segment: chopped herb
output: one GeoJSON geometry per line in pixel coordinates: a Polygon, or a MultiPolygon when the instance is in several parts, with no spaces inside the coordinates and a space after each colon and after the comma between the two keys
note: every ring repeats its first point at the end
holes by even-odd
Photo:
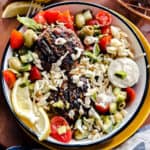
{"type": "Polygon", "coordinates": [[[127,73],[124,71],[117,71],[115,74],[116,76],[122,79],[125,79],[127,77],[127,73]]]}
{"type": "Polygon", "coordinates": [[[97,56],[99,55],[100,51],[99,45],[96,43],[95,44],[93,50],[94,55],[97,56]]]}
{"type": "Polygon", "coordinates": [[[84,54],[86,56],[93,60],[95,62],[99,61],[98,60],[97,56],[94,55],[94,53],[87,51],[85,51],[84,54]]]}
{"type": "Polygon", "coordinates": [[[94,62],[98,62],[99,60],[98,56],[100,53],[100,49],[98,44],[96,42],[93,49],[93,52],[86,51],[85,50],[84,55],[88,57],[94,62]]]}

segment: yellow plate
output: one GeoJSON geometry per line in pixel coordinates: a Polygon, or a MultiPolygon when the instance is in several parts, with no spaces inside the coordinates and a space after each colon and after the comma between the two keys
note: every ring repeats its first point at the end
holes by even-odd
{"type": "MultiPolygon", "coordinates": [[[[117,146],[122,143],[135,133],[141,126],[147,118],[150,113],[150,89],[149,87],[148,92],[146,98],[143,105],[140,110],[138,114],[134,119],[128,126],[128,127],[124,129],[124,130],[114,137],[110,143],[104,144],[102,145],[101,149],[105,150],[109,150],[117,146]]],[[[126,18],[119,14],[116,15],[118,15],[126,21],[133,29],[137,34],[139,38],[142,42],[145,49],[147,56],[148,62],[150,65],[150,45],[149,43],[144,36],[134,24],[126,18]]]]}

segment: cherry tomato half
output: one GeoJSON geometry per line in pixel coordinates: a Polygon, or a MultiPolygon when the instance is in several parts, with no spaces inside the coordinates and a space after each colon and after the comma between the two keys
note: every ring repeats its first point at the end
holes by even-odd
{"type": "Polygon", "coordinates": [[[50,123],[51,129],[51,133],[50,135],[57,140],[61,142],[67,143],[72,139],[72,135],[71,128],[70,128],[68,123],[63,117],[59,116],[55,116],[51,119],[50,123]],[[60,127],[63,127],[61,126],[66,127],[66,132],[61,134],[60,134],[58,130],[59,130],[60,127]]]}
{"type": "Polygon", "coordinates": [[[62,12],[58,17],[57,21],[62,22],[63,22],[66,27],[69,28],[73,30],[74,28],[73,23],[74,17],[72,16],[71,15],[69,10],[65,10],[67,11],[62,12]]]}
{"type": "Polygon", "coordinates": [[[86,24],[89,25],[99,25],[99,21],[95,19],[91,19],[87,21],[86,24]]]}
{"type": "Polygon", "coordinates": [[[103,27],[103,26],[107,26],[111,24],[112,22],[112,18],[111,14],[105,11],[102,10],[100,11],[96,14],[96,18],[99,22],[99,25],[103,27]]]}
{"type": "Polygon", "coordinates": [[[60,14],[60,11],[52,10],[46,10],[44,14],[44,17],[48,23],[49,24],[56,22],[60,14]]]}
{"type": "Polygon", "coordinates": [[[5,80],[7,84],[10,89],[13,88],[14,84],[16,80],[16,77],[14,73],[8,70],[4,70],[6,71],[3,71],[3,75],[5,80]]]}
{"type": "Polygon", "coordinates": [[[95,106],[96,109],[99,113],[104,114],[108,112],[109,112],[109,104],[101,103],[96,103],[95,106]]]}
{"type": "Polygon", "coordinates": [[[135,100],[136,96],[136,93],[134,89],[130,87],[126,88],[125,90],[127,93],[127,101],[126,99],[127,103],[131,104],[129,103],[131,103],[135,100]]]}
{"type": "Polygon", "coordinates": [[[41,78],[41,74],[37,67],[35,66],[34,65],[31,69],[30,74],[30,79],[31,81],[40,80],[41,78]]]}
{"type": "Polygon", "coordinates": [[[105,26],[101,28],[101,33],[104,34],[110,34],[111,36],[111,30],[110,26],[105,26]]]}
{"type": "Polygon", "coordinates": [[[42,24],[46,24],[47,22],[45,18],[44,17],[45,12],[44,11],[40,11],[39,13],[35,15],[34,20],[38,23],[42,24]]]}
{"type": "Polygon", "coordinates": [[[10,40],[10,44],[13,49],[18,49],[22,47],[24,43],[24,41],[23,34],[20,32],[14,29],[11,33],[10,40]]]}
{"type": "Polygon", "coordinates": [[[111,42],[112,36],[110,35],[106,35],[108,36],[102,36],[104,37],[100,38],[99,43],[99,45],[103,53],[106,53],[106,48],[108,44],[109,46],[110,40],[111,42]]]}

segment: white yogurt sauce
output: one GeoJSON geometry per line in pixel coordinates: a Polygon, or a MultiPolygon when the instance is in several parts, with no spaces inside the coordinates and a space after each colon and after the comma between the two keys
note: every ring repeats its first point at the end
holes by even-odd
{"type": "Polygon", "coordinates": [[[117,59],[112,61],[108,69],[108,76],[111,83],[116,86],[121,88],[125,88],[130,87],[137,83],[139,79],[139,70],[138,66],[132,59],[128,58],[119,58],[117,59]],[[115,73],[119,71],[123,71],[126,72],[127,75],[126,78],[122,79],[116,76],[115,73]]]}

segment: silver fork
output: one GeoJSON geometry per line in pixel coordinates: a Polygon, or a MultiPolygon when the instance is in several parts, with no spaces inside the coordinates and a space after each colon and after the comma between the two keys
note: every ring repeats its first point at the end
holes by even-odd
{"type": "Polygon", "coordinates": [[[28,11],[26,15],[26,17],[33,16],[33,15],[41,10],[43,10],[41,9],[45,6],[39,3],[34,2],[34,0],[32,0],[29,7],[28,11]],[[39,7],[38,7],[33,7],[33,4],[37,4],[37,6],[39,5],[39,7]]]}

